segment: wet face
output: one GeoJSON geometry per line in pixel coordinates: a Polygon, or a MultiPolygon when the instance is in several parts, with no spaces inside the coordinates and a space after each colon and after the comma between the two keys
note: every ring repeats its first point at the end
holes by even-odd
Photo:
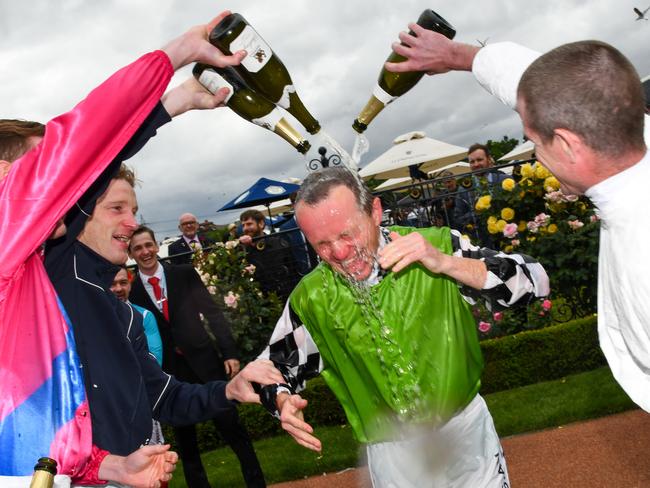
{"type": "Polygon", "coordinates": [[[119,300],[126,302],[129,296],[131,288],[131,284],[129,280],[127,271],[124,269],[120,269],[116,275],[110,287],[111,292],[115,294],[119,300]]]}
{"type": "Polygon", "coordinates": [[[130,244],[130,255],[136,262],[140,271],[150,276],[154,274],[158,267],[158,260],[157,260],[159,248],[156,242],[148,232],[142,232],[132,237],[130,244]]]}
{"type": "Polygon", "coordinates": [[[530,127],[525,109],[525,103],[520,98],[517,107],[523,124],[525,136],[535,144],[535,156],[539,162],[543,164],[559,181],[562,192],[567,195],[581,195],[589,185],[582,184],[582,178],[581,171],[579,171],[577,165],[571,164],[571,159],[562,138],[556,135],[549,141],[545,141],[530,127]]]}
{"type": "Polygon", "coordinates": [[[470,165],[471,170],[473,171],[481,169],[486,169],[492,166],[492,158],[488,157],[483,149],[476,149],[476,150],[468,154],[468,161],[470,165]]]}
{"type": "Polygon", "coordinates": [[[106,259],[113,264],[120,265],[126,263],[129,239],[138,225],[135,219],[135,215],[137,211],[137,203],[134,190],[127,181],[120,179],[113,179],[107,190],[98,201],[92,214],[78,238],[78,240],[106,259]]]}
{"type": "Polygon", "coordinates": [[[382,211],[379,199],[374,199],[372,215],[368,215],[360,209],[352,192],[345,185],[332,188],[327,198],[314,206],[298,203],[296,207],[296,216],[301,229],[320,257],[325,261],[337,272],[356,281],[364,281],[372,271],[378,246],[379,231],[378,226],[381,221],[382,211]]]}
{"type": "Polygon", "coordinates": [[[242,221],[242,228],[243,234],[252,237],[257,237],[262,235],[264,227],[263,221],[259,222],[252,218],[242,221]]]}
{"type": "Polygon", "coordinates": [[[179,228],[184,236],[189,239],[193,239],[195,237],[199,227],[198,222],[195,216],[191,214],[183,214],[179,221],[179,228]]]}

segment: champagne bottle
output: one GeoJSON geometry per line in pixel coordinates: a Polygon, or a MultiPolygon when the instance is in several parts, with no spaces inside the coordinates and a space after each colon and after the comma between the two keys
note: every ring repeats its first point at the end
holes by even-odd
{"type": "Polygon", "coordinates": [[[245,83],[231,67],[220,68],[198,63],[193,67],[193,75],[207,90],[214,94],[220,87],[228,87],[230,91],[225,103],[231,110],[243,118],[277,134],[295,147],[300,153],[305,154],[311,148],[310,143],[306,140],[286,121],[278,108],[272,103],[258,93],[248,87],[245,83]]]}
{"type": "Polygon", "coordinates": [[[247,85],[269,100],[291,113],[305,128],[311,134],[317,134],[320,129],[320,124],[308,111],[297,94],[287,68],[264,40],[248,23],[241,14],[233,13],[223,19],[212,31],[209,36],[209,41],[227,55],[245,48],[247,55],[240,65],[234,67],[238,74],[243,78],[247,85]]]}
{"type": "MultiPolygon", "coordinates": [[[[381,71],[372,96],[353,123],[354,130],[361,134],[366,130],[368,125],[385,106],[411,89],[422,77],[425,73],[421,71],[397,73],[387,71],[384,66],[381,71]]],[[[426,29],[440,33],[450,39],[454,38],[456,31],[445,19],[430,9],[426,9],[419,17],[417,24],[426,29]]],[[[406,58],[392,51],[386,61],[393,63],[403,62],[406,58]]],[[[410,35],[415,35],[413,31],[409,31],[410,35]]]]}
{"type": "Polygon", "coordinates": [[[30,485],[30,488],[52,488],[54,483],[54,477],[57,472],[57,464],[55,460],[47,457],[41,457],[38,461],[34,468],[34,471],[30,485]]]}

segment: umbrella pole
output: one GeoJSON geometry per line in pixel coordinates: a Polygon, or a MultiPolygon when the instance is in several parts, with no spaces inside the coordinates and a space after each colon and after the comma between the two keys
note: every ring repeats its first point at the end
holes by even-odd
{"type": "Polygon", "coordinates": [[[267,203],[266,205],[269,216],[270,225],[271,229],[271,233],[274,233],[275,231],[272,216],[270,208],[270,203],[267,203]]]}

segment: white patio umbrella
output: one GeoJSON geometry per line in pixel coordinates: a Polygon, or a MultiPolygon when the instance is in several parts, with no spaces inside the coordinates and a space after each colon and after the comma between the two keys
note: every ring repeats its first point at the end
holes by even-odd
{"type": "Polygon", "coordinates": [[[376,187],[375,186],[374,191],[379,191],[392,189],[397,188],[404,186],[407,186],[413,183],[412,178],[408,177],[402,177],[398,178],[391,178],[385,181],[376,187]]]}
{"type": "Polygon", "coordinates": [[[500,158],[499,157],[499,161],[509,161],[530,159],[535,149],[534,143],[531,141],[526,141],[519,145],[509,152],[500,158]]]}
{"type": "Polygon", "coordinates": [[[259,205],[250,208],[261,211],[264,213],[269,213],[270,211],[271,216],[275,216],[291,209],[292,207],[290,199],[288,198],[281,200],[277,201],[270,204],[268,210],[265,205],[259,205]]]}
{"type": "Polygon", "coordinates": [[[418,131],[405,134],[395,139],[391,148],[360,170],[359,175],[363,178],[375,177],[382,179],[404,177],[410,176],[408,166],[413,165],[420,165],[419,170],[425,173],[438,169],[443,166],[456,162],[466,156],[467,148],[457,146],[427,137],[423,132],[418,131]]]}

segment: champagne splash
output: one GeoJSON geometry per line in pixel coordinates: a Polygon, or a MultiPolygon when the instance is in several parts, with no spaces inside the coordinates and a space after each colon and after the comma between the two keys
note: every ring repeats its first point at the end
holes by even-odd
{"type": "Polygon", "coordinates": [[[357,166],[347,151],[330,134],[321,129],[318,134],[310,137],[311,148],[305,155],[308,171],[313,172],[321,169],[326,166],[341,166],[345,167],[355,174],[358,172],[357,166]]]}
{"type": "Polygon", "coordinates": [[[359,167],[360,160],[363,155],[368,152],[370,146],[368,138],[363,134],[357,134],[353,146],[351,158],[357,168],[359,167]]]}

